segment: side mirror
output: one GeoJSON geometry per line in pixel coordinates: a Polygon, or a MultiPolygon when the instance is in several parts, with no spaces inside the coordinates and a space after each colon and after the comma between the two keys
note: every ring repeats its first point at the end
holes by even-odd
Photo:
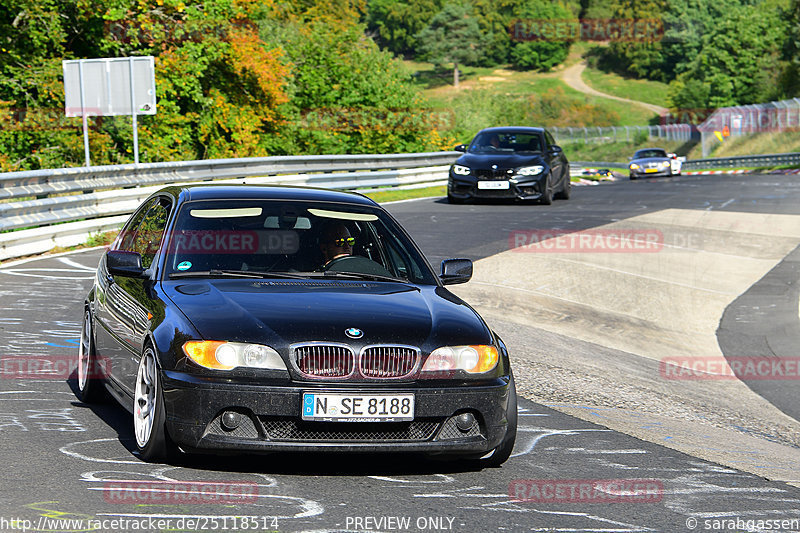
{"type": "Polygon", "coordinates": [[[461,152],[466,152],[467,148],[467,145],[463,144],[460,144],[454,147],[454,151],[461,152]]]}
{"type": "Polygon", "coordinates": [[[145,270],[142,265],[142,259],[140,253],[129,251],[112,250],[106,253],[106,266],[109,274],[127,277],[141,277],[145,270]]]}
{"type": "Polygon", "coordinates": [[[554,154],[559,154],[563,152],[563,150],[560,146],[556,145],[551,145],[550,148],[550,152],[554,154]]]}
{"type": "Polygon", "coordinates": [[[465,283],[471,279],[473,272],[473,264],[471,260],[467,259],[447,259],[441,262],[441,270],[440,279],[444,285],[465,283]]]}

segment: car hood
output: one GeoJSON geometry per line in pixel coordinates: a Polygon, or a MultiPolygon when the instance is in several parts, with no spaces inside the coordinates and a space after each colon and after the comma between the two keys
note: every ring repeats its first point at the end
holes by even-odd
{"type": "Polygon", "coordinates": [[[191,322],[204,339],[263,343],[279,349],[294,343],[313,341],[347,343],[355,347],[374,344],[400,344],[421,347],[425,352],[441,345],[460,344],[490,344],[492,335],[487,326],[472,308],[442,287],[366,281],[292,280],[245,280],[214,279],[210,280],[183,280],[164,283],[165,292],[191,322]],[[344,334],[350,327],[363,331],[363,337],[355,340],[344,334]]]}
{"type": "Polygon", "coordinates": [[[499,169],[517,168],[532,165],[547,165],[541,154],[532,152],[527,154],[521,154],[519,153],[507,154],[499,152],[488,154],[478,154],[468,153],[461,156],[456,160],[456,164],[467,166],[473,169],[491,169],[494,164],[499,169]]]}

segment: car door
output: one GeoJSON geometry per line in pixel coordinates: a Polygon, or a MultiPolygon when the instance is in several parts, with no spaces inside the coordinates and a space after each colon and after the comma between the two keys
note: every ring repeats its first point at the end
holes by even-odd
{"type": "MultiPolygon", "coordinates": [[[[121,366],[128,360],[127,353],[125,329],[123,315],[127,312],[126,300],[117,282],[120,277],[112,277],[107,269],[105,255],[100,262],[96,279],[94,307],[93,311],[95,319],[95,347],[98,355],[108,362],[109,376],[114,383],[120,382],[120,376],[124,374],[121,370],[121,366]]],[[[144,217],[158,199],[153,199],[144,203],[130,218],[118,237],[110,248],[111,250],[132,251],[136,235],[144,217]]]]}
{"type": "Polygon", "coordinates": [[[551,185],[555,191],[561,190],[563,187],[564,177],[569,173],[565,173],[566,159],[561,148],[557,146],[550,132],[546,131],[544,133],[547,147],[546,154],[548,164],[551,169],[551,174],[552,180],[551,185]]]}
{"type": "MultiPolygon", "coordinates": [[[[127,394],[132,395],[138,364],[149,327],[152,310],[158,306],[154,301],[155,297],[153,287],[155,276],[141,277],[112,276],[105,272],[108,285],[105,300],[105,319],[109,333],[114,337],[115,349],[109,354],[113,377],[118,387],[127,394]]],[[[151,201],[136,230],[124,244],[126,250],[141,254],[142,265],[146,270],[154,266],[154,262],[163,242],[172,204],[168,198],[157,197],[151,201]]]]}

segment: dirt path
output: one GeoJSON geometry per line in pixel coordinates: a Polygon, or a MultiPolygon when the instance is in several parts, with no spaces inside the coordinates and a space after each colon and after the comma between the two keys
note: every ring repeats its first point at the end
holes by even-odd
{"type": "Polygon", "coordinates": [[[623,102],[630,103],[640,106],[660,115],[668,113],[668,109],[663,107],[639,101],[632,100],[611,95],[598,91],[588,86],[582,79],[581,75],[583,71],[587,66],[585,62],[581,62],[567,68],[562,73],[562,78],[565,83],[571,87],[583,93],[594,96],[611,99],[623,102]]]}

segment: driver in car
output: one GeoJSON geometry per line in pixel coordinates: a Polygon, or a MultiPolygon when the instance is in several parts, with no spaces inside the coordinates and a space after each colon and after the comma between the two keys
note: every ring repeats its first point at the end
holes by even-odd
{"type": "Polygon", "coordinates": [[[342,257],[352,255],[352,247],[355,243],[355,238],[351,236],[349,231],[345,224],[341,222],[329,225],[323,231],[320,246],[325,262],[323,269],[328,266],[331,262],[342,257]]]}

